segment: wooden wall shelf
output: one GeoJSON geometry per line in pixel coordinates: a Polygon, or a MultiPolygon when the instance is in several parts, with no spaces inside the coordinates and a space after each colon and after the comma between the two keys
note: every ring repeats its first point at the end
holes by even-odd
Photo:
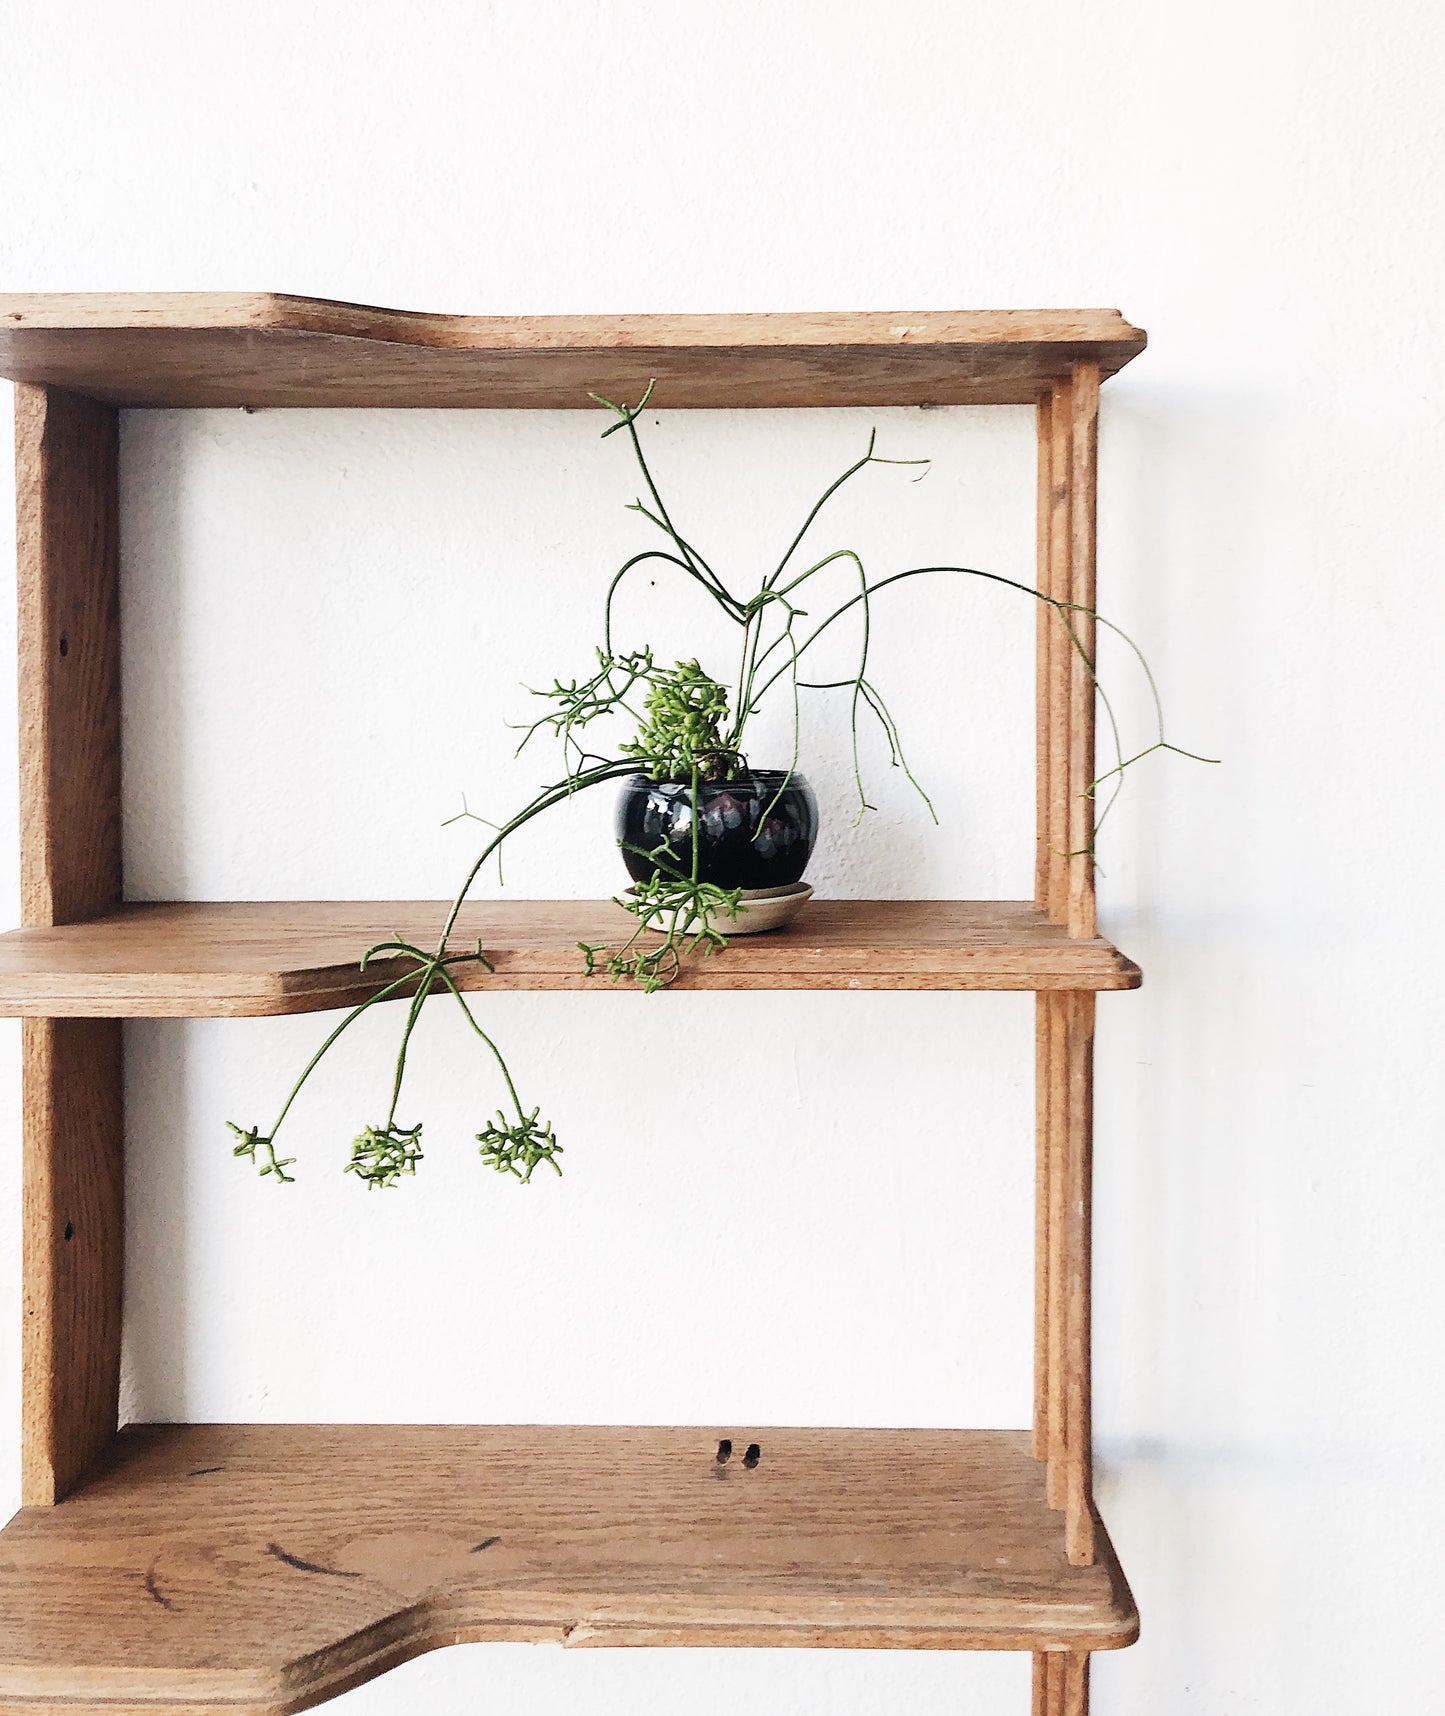
{"type": "Polygon", "coordinates": [[[477,317],[398,312],[283,294],[0,295],[0,375],[70,389],[119,406],[593,408],[588,392],[634,401],[655,376],[658,405],[669,408],[1034,403],[1040,390],[1086,359],[1111,375],[1145,348],[1145,336],[1113,310],[547,317],[477,317]]]}
{"type": "Polygon", "coordinates": [[[569,1645],[767,1645],[1085,1651],[1129,1645],[1139,1630],[1133,1601],[1105,1538],[1093,1566],[1072,1567],[1026,1432],[502,1427],[227,1426],[131,1427],[79,1492],[56,1508],[26,1510],[0,1536],[0,1709],[54,1697],[70,1712],[243,1710],[246,1716],[283,1716],[438,1645],[481,1640],[557,1641],[569,1645]]]}
{"type": "MultiPolygon", "coordinates": [[[[1024,989],[1036,992],[1035,1418],[1030,1432],[178,1427],[118,1431],[125,1183],[122,1023],[126,1017],[272,1015],[360,1001],[388,971],[359,976],[358,953],[395,932],[425,943],[441,928],[436,902],[124,904],[121,871],[119,409],[163,407],[579,407],[591,390],[633,402],[655,376],[658,408],[1028,403],[1037,419],[1037,589],[1069,607],[1082,651],[1093,652],[1099,384],[1144,349],[1145,336],[1113,310],[509,318],[435,317],[263,293],[0,297],[0,375],[16,380],[22,930],[0,938],[0,1013],[24,1017],[22,1511],[0,1535],[0,1712],[88,1716],[276,1716],[306,1707],[433,1645],[483,1638],[557,1638],[569,1643],[841,1644],[1031,1650],[1035,1716],[1087,1716],[1089,1652],[1130,1643],[1138,1619],[1093,1504],[1090,1394],[1092,1077],[1096,991],[1135,987],[1139,970],[1097,935],[1092,862],[1095,691],[1091,674],[1043,603],[1038,605],[1034,902],[814,902],[796,925],[688,966],[685,987],[748,989],[1024,989]],[[715,1458],[723,1435],[762,1444],[759,1463],[715,1458]]],[[[576,941],[607,939],[620,914],[604,901],[470,906],[459,927],[494,956],[496,976],[467,973],[472,988],[607,988],[580,975],[576,941]]]]}
{"type": "MultiPolygon", "coordinates": [[[[416,945],[434,945],[449,908],[445,902],[230,902],[135,904],[81,923],[14,931],[0,937],[0,1016],[89,1017],[234,1017],[297,1013],[353,1005],[402,973],[401,965],[379,961],[360,974],[358,956],[372,943],[398,935],[416,945]]],[[[1045,991],[1126,989],[1140,984],[1139,969],[1103,939],[1075,940],[1030,902],[812,902],[795,926],[732,943],[724,956],[692,955],[675,987],[684,989],[1007,990],[1045,991]]],[[[480,941],[496,971],[460,966],[455,976],[464,990],[555,989],[613,992],[616,986],[602,973],[587,978],[577,943],[623,940],[636,923],[607,900],[468,903],[459,920],[454,941],[461,947],[480,941]]]]}

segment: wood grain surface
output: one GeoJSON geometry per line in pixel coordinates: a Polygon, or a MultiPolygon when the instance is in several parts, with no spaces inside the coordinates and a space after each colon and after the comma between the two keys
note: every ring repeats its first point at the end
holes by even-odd
{"type": "MultiPolygon", "coordinates": [[[[0,1015],[247,1016],[311,1011],[353,1004],[401,972],[394,962],[377,962],[361,975],[357,960],[370,944],[397,934],[421,946],[434,945],[448,908],[441,902],[233,902],[133,904],[83,924],[0,935],[0,1015]]],[[[1075,941],[1029,902],[813,901],[791,927],[735,940],[723,952],[688,956],[679,989],[1030,990],[1134,988],[1141,981],[1138,969],[1106,941],[1075,941]]],[[[460,988],[612,990],[605,974],[587,978],[577,942],[619,941],[634,923],[611,902],[521,901],[467,905],[452,940],[459,950],[479,940],[496,969],[455,968],[460,988]]]]}
{"type": "MultiPolygon", "coordinates": [[[[35,934],[106,910],[120,899],[120,678],[116,411],[90,400],[42,386],[16,388],[18,672],[22,916],[35,934]]],[[[117,1422],[123,1259],[123,1110],[121,1024],[114,1018],[68,1019],[27,1018],[22,1031],[22,1496],[27,1504],[47,1505],[65,1493],[113,1438],[117,1422]]]]}
{"type": "MultiPolygon", "coordinates": [[[[1065,615],[1051,607],[1046,650],[1040,664],[1047,676],[1048,766],[1048,820],[1044,837],[1048,854],[1048,906],[1050,918],[1059,923],[1067,923],[1069,882],[1070,766],[1072,745],[1070,687],[1074,652],[1065,615]]],[[[1050,510],[1047,525],[1047,581],[1042,592],[1059,601],[1071,600],[1070,552],[1073,484],[1072,429],[1072,382],[1065,380],[1054,384],[1049,415],[1050,510]]]]}
{"type": "Polygon", "coordinates": [[[1100,377],[1094,363],[1076,364],[1070,390],[1071,427],[1070,432],[1069,599],[1075,606],[1071,621],[1080,649],[1069,649],[1069,729],[1067,850],[1074,855],[1069,859],[1067,919],[1071,935],[1087,939],[1096,935],[1095,868],[1091,854],[1096,806],[1090,789],[1095,778],[1096,684],[1092,667],[1096,659],[1096,576],[1097,446],[1100,377]]]}
{"type": "Polygon", "coordinates": [[[22,918],[27,925],[65,923],[103,911],[121,897],[120,784],[120,658],[117,501],[118,414],[91,400],[41,387],[16,388],[18,643],[22,918]]]}
{"type": "Polygon", "coordinates": [[[588,391],[635,402],[649,379],[656,377],[658,407],[817,406],[1033,402],[1041,385],[1087,359],[1109,376],[1144,349],[1145,335],[1112,310],[1020,310],[707,315],[484,317],[402,312],[275,294],[57,294],[0,296],[0,375],[52,384],[125,406],[593,407],[588,391]]]}
{"type": "Polygon", "coordinates": [[[1070,1141],[1067,1130],[1069,1083],[1066,996],[1040,995],[1036,1007],[1045,1016],[1047,1087],[1043,1095],[1044,1137],[1048,1165],[1047,1256],[1047,1389],[1046,1400],[1047,1440],[1047,1496],[1050,1506],[1063,1510],[1068,1496],[1065,1390],[1065,1348],[1067,1337],[1067,1191],[1070,1141]]]}
{"type": "Polygon", "coordinates": [[[1025,1432],[774,1429],[725,1424],[710,1429],[207,1426],[128,1428],[95,1478],[60,1507],[22,1511],[0,1536],[0,1708],[148,1709],[155,1716],[217,1708],[261,1716],[299,1709],[439,1644],[488,1639],[556,1640],[570,1645],[713,1644],[1088,1650],[1127,1645],[1138,1631],[1133,1601],[1105,1541],[1096,1567],[1072,1569],[1025,1432]]]}
{"type": "MultiPolygon", "coordinates": [[[[1054,773],[1052,762],[1052,714],[1053,692],[1052,657],[1055,635],[1060,629],[1055,611],[1043,601],[1035,601],[1035,902],[1046,912],[1050,906],[1054,861],[1050,848],[1050,820],[1054,773]]],[[[1036,406],[1036,480],[1035,589],[1046,595],[1053,593],[1052,541],[1053,479],[1052,391],[1042,394],[1036,406]]]]}
{"type": "Polygon", "coordinates": [[[1052,1068],[1063,1106],[1060,1163],[1062,1195],[1057,1204],[1062,1222],[1060,1308],[1063,1321],[1060,1370],[1052,1384],[1062,1395],[1064,1490],[1067,1553],[1073,1565],[1086,1566],[1094,1559],[1096,1526],[1092,1490],[1091,1330],[1093,1127],[1093,1057],[1096,1006],[1092,995],[1070,994],[1054,997],[1052,1004],[1064,1024],[1061,1063],[1052,1068]]]}
{"type": "Polygon", "coordinates": [[[1057,1660],[1059,1665],[1055,1672],[1062,1679],[1062,1716],[1089,1716],[1090,1692],[1090,1657],[1088,1653],[1071,1651],[1057,1660]]]}
{"type": "Polygon", "coordinates": [[[1033,1659],[1033,1716],[1088,1716],[1090,1658],[1087,1652],[1036,1653],[1033,1659]]]}
{"type": "Polygon", "coordinates": [[[122,1315],[124,1239],[123,1091],[121,1026],[113,1019],[26,1020],[23,1032],[22,1353],[22,1501],[45,1506],[65,1495],[110,1443],[117,1427],[122,1315]]]}
{"type": "Polygon", "coordinates": [[[1035,1098],[1033,1415],[1032,1422],[1032,1449],[1036,1460],[1047,1460],[1050,1447],[1052,1280],[1053,1259],[1051,1250],[1053,1182],[1051,1093],[1053,1089],[1052,1064],[1053,1049],[1052,1014],[1047,994],[1038,994],[1035,1004],[1034,1094],[1035,1098]]]}
{"type": "MultiPolygon", "coordinates": [[[[1040,591],[1070,604],[1066,623],[1056,611],[1041,609],[1036,641],[1037,903],[1081,945],[1095,945],[1097,934],[1092,842],[1096,688],[1092,670],[1096,645],[1095,594],[1099,373],[1091,361],[1082,361],[1038,399],[1037,565],[1040,591]]],[[[1045,1461],[1048,1504],[1065,1513],[1067,1551],[1073,1565],[1088,1566],[1095,1554],[1097,1523],[1093,1507],[1090,1396],[1091,1335],[1092,1095],[1094,996],[1077,991],[1039,993],[1036,1022],[1035,1295],[1033,1453],[1045,1461]]],[[[1087,1655],[1068,1668],[1044,1659],[1035,1662],[1034,1707],[1055,1716],[1087,1710],[1087,1655]]]]}

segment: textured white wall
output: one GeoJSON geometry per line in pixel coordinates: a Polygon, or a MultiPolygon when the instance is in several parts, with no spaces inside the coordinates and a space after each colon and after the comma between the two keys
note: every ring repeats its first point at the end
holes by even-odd
{"type": "MultiPolygon", "coordinates": [[[[1441,927],[1438,919],[1442,470],[1438,102],[1445,34],[1426,5],[1074,6],[555,5],[96,7],[53,2],[9,21],[0,73],[0,284],[9,289],[274,288],[408,307],[486,312],[1117,304],[1152,332],[1152,349],[1104,396],[1101,595],[1158,666],[1176,735],[1226,759],[1142,770],[1105,843],[1104,928],[1145,966],[1145,990],[1101,1002],[1096,1391],[1102,1502],[1145,1616],[1141,1645],[1095,1664],[1103,1716],[1434,1708],[1440,1490],[1441,927]]],[[[495,1097],[449,1020],[420,1042],[415,1104],[435,1135],[423,1177],[384,1200],[337,1176],[348,1137],[373,1112],[388,1019],[347,1050],[297,1118],[303,1180],[281,1192],[230,1161],[221,1122],[263,1117],[320,1019],[132,1026],[127,1407],[135,1416],[1020,1423],[1028,1413],[1030,1017],[1024,997],[501,997],[488,1010],[527,1085],[566,1133],[568,1178],[515,1191],[485,1176],[464,1142],[495,1097]],[[722,1066],[759,1125],[673,1129],[660,1098],[722,1066]]],[[[127,861],[133,895],[441,894],[470,839],[437,824],[459,804],[509,805],[536,777],[504,760],[524,681],[582,665],[599,579],[635,539],[625,453],[588,415],[134,415],[125,422],[127,861]]],[[[889,781],[876,819],[849,835],[839,736],[814,727],[807,759],[830,817],[815,879],[836,895],[1026,892],[1029,618],[1006,598],[959,590],[908,593],[886,617],[887,680],[945,823],[937,832],[889,781]]],[[[877,419],[889,449],[937,458],[926,482],[874,471],[837,522],[883,569],[937,553],[1026,571],[1032,498],[1027,413],[666,414],[653,437],[680,514],[733,565],[748,567],[877,419]]],[[[599,1652],[492,1646],[441,1653],[348,1696],[351,1711],[796,1711],[1022,1710],[1026,1659],[904,1654],[599,1652]]],[[[603,807],[579,806],[556,844],[520,847],[508,871],[514,894],[594,894],[612,884],[603,807]]],[[[0,1427],[16,1424],[18,1198],[0,1205],[0,1427]]],[[[3,1027],[3,1065],[14,1187],[17,1029],[3,1027]]],[[[16,1492],[14,1435],[0,1429],[0,1506],[16,1492]]],[[[0,852],[13,850],[14,774],[5,773],[0,852]]]]}

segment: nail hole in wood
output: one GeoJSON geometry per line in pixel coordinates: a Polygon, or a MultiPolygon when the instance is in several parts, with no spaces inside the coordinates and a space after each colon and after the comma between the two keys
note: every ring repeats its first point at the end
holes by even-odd
{"type": "Polygon", "coordinates": [[[63,658],[68,655],[68,637],[62,634],[59,640],[59,654],[63,658]]]}
{"type": "Polygon", "coordinates": [[[74,1236],[74,1230],[73,1223],[67,1222],[65,1226],[63,1236],[65,1241],[71,1241],[74,1236]]]}
{"type": "Polygon", "coordinates": [[[721,1439],[718,1444],[716,1460],[719,1465],[725,1464],[730,1460],[733,1450],[731,1439],[721,1439]]]}
{"type": "Polygon", "coordinates": [[[761,1454],[760,1445],[755,1442],[748,1445],[743,1457],[743,1465],[749,1469],[756,1468],[760,1462],[761,1454]]]}

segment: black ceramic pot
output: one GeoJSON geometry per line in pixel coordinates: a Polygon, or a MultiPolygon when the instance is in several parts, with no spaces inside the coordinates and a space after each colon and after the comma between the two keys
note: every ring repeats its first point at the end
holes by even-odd
{"type": "MultiPolygon", "coordinates": [[[[811,788],[802,774],[753,769],[730,781],[698,784],[701,836],[698,879],[726,888],[762,889],[788,886],[800,880],[813,850],[818,830],[817,802],[811,788]]],[[[693,859],[691,786],[687,783],[653,782],[643,773],[624,780],[617,808],[616,829],[625,864],[635,882],[648,881],[660,867],[644,855],[665,844],[670,864],[690,876],[693,859]]]]}

